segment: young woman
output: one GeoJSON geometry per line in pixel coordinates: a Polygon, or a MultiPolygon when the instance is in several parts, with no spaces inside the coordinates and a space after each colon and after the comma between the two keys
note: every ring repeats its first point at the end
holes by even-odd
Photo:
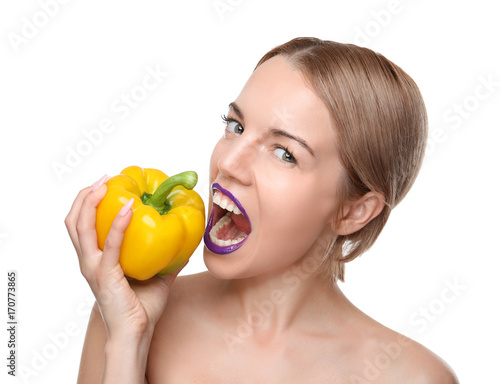
{"type": "Polygon", "coordinates": [[[217,144],[210,161],[211,198],[205,240],[204,259],[209,272],[176,278],[173,274],[140,282],[125,278],[118,262],[120,245],[133,213],[126,205],[115,220],[102,253],[96,246],[95,208],[106,193],[104,178],[79,193],[65,221],[77,252],[82,272],[96,297],[96,306],[91,314],[80,366],[79,383],[346,383],[458,383],[453,373],[441,359],[419,344],[379,324],[351,304],[338,288],[336,281],[344,279],[344,265],[368,249],[377,238],[392,210],[409,191],[421,166],[427,132],[426,112],[419,90],[408,75],[384,57],[368,49],[311,38],[297,38],[268,52],[261,60],[236,100],[230,103],[223,136],[217,144]]]}

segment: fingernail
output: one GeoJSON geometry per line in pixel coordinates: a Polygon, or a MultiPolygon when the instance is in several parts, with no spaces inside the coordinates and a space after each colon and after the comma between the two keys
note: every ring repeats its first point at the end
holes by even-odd
{"type": "Polygon", "coordinates": [[[132,206],[134,202],[134,200],[132,197],[122,208],[119,213],[120,216],[122,217],[126,215],[128,213],[132,206]]]}
{"type": "Polygon", "coordinates": [[[103,176],[97,181],[92,185],[92,191],[94,192],[98,190],[103,184],[103,183],[109,179],[108,175],[106,174],[103,176]]]}

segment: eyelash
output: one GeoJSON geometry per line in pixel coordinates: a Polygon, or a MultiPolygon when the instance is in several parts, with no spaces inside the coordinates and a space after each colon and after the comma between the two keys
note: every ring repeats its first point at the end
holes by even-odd
{"type": "Polygon", "coordinates": [[[224,124],[228,124],[230,122],[235,121],[235,120],[228,117],[228,116],[224,114],[222,115],[221,116],[221,117],[223,121],[224,124]]]}
{"type": "MultiPolygon", "coordinates": [[[[298,162],[294,155],[293,154],[289,149],[287,146],[276,144],[274,147],[275,151],[277,149],[281,149],[287,152],[293,160],[293,162],[288,162],[282,159],[278,159],[281,161],[289,165],[292,164],[297,164],[298,162]]],[[[235,122],[241,125],[242,124],[238,121],[234,119],[227,116],[228,115],[223,114],[221,116],[223,123],[227,126],[230,122],[235,122]]]]}
{"type": "Polygon", "coordinates": [[[278,144],[274,146],[275,150],[277,149],[281,149],[288,153],[293,160],[294,161],[286,161],[281,158],[279,160],[284,162],[287,164],[298,164],[298,162],[294,155],[293,154],[288,148],[287,146],[278,145],[278,144]]]}
{"type": "Polygon", "coordinates": [[[238,124],[244,129],[240,122],[232,118],[230,118],[226,115],[221,115],[221,117],[225,126],[226,126],[226,132],[228,132],[228,125],[233,122],[238,124]]]}

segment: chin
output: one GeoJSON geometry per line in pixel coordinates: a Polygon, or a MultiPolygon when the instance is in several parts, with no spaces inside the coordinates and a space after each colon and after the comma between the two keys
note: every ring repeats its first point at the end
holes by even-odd
{"type": "Polygon", "coordinates": [[[256,276],[260,273],[252,267],[249,262],[252,259],[250,255],[245,255],[244,260],[236,254],[218,254],[211,251],[205,247],[203,256],[205,265],[210,273],[215,277],[219,279],[227,280],[247,278],[256,276]]]}
{"type": "Polygon", "coordinates": [[[203,256],[205,265],[210,273],[215,277],[219,279],[228,280],[238,278],[238,274],[233,269],[234,263],[229,260],[231,258],[231,254],[218,254],[211,251],[205,247],[203,256]]]}

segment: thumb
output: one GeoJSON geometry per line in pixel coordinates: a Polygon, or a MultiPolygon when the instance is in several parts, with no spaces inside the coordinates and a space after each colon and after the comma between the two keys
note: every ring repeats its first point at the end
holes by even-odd
{"type": "Polygon", "coordinates": [[[127,228],[132,218],[132,206],[135,200],[133,198],[126,202],[114,220],[106,239],[101,262],[103,270],[112,269],[117,265],[119,261],[121,247],[124,237],[126,228],[127,228]]]}

